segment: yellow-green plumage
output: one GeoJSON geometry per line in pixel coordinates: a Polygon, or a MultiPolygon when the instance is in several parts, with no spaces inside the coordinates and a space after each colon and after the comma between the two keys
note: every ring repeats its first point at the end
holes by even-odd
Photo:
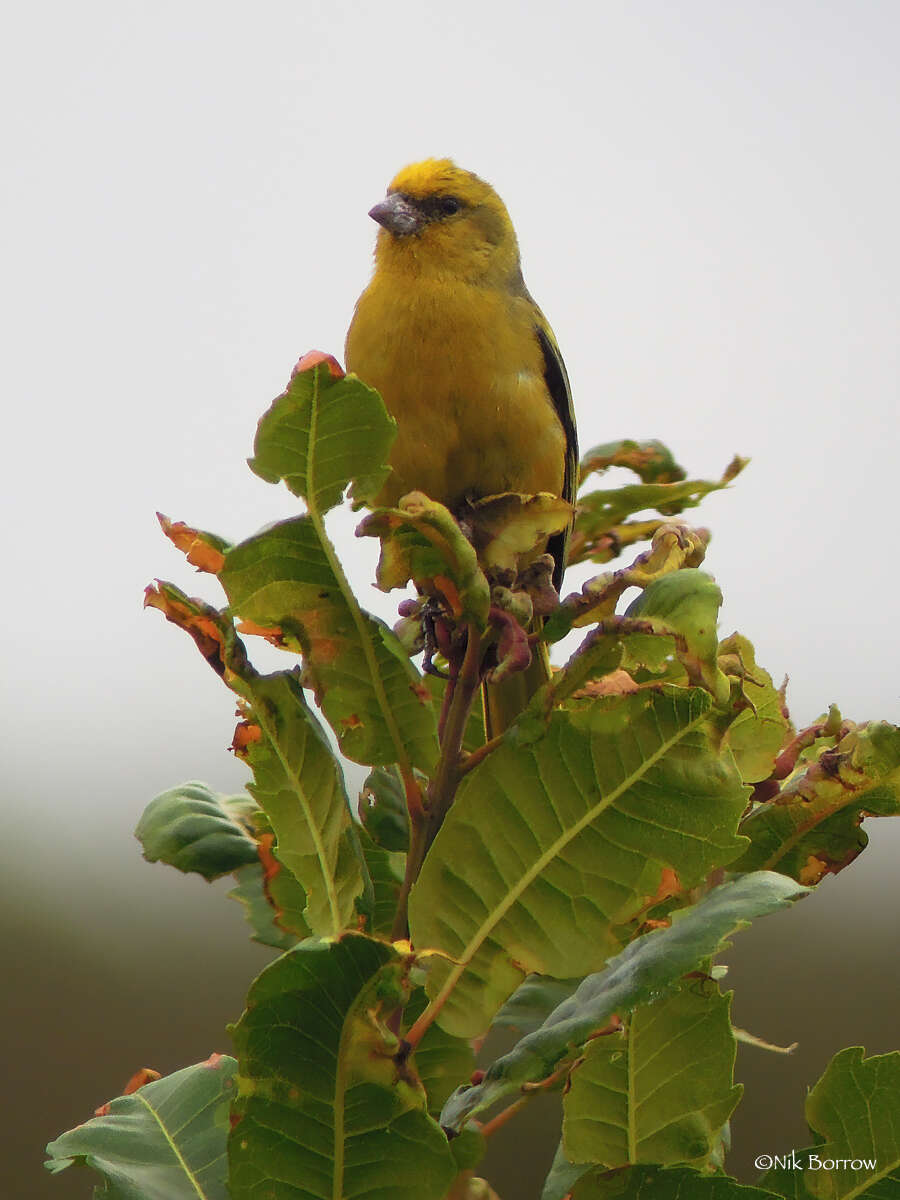
{"type": "MultiPolygon", "coordinates": [[[[430,159],[403,169],[389,185],[387,198],[370,213],[380,223],[373,278],[358,301],[346,342],[346,366],[379,391],[399,426],[391,457],[392,472],[378,500],[391,505],[409,491],[420,490],[455,511],[467,501],[504,492],[549,492],[574,502],[578,448],[568,380],[551,328],[524,286],[515,232],[503,202],[486,182],[449,161],[430,159]]],[[[535,655],[532,667],[495,694],[508,694],[517,708],[549,674],[546,653],[535,655]]],[[[548,548],[556,560],[555,581],[560,586],[567,534],[551,539],[548,548]]],[[[500,732],[516,713],[492,712],[489,697],[486,708],[491,732],[500,732]]]]}

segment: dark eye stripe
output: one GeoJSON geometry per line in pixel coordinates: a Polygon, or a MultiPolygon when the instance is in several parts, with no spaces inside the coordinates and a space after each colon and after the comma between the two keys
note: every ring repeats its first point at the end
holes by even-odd
{"type": "Polygon", "coordinates": [[[440,220],[448,218],[464,208],[464,203],[454,196],[446,195],[442,196],[430,196],[423,198],[417,198],[410,196],[405,196],[409,203],[417,208],[427,220],[440,220]]]}

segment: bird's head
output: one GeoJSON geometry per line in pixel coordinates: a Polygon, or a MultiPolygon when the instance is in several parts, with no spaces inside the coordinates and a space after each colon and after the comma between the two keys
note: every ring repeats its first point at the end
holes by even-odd
{"type": "Polygon", "coordinates": [[[369,215],[381,226],[375,251],[378,266],[424,273],[442,273],[475,281],[490,280],[505,284],[519,275],[519,255],[515,233],[505,206],[492,187],[473,173],[461,169],[448,159],[429,159],[403,168],[390,183],[386,197],[371,209],[369,215]]]}

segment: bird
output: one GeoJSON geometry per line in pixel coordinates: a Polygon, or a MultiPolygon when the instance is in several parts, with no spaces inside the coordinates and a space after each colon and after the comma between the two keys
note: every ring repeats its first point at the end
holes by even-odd
{"type": "MultiPolygon", "coordinates": [[[[505,205],[491,184],[447,158],[431,158],[403,167],[368,214],[378,225],[372,278],[357,302],[344,345],[347,369],[379,392],[398,429],[389,460],[391,472],[375,503],[393,505],[410,491],[421,491],[456,514],[475,500],[503,493],[551,493],[574,504],[578,466],[577,434],[569,378],[552,328],[524,285],[517,236],[505,205]]],[[[528,697],[550,674],[546,647],[541,647],[531,667],[487,692],[486,717],[488,737],[503,731],[528,697]]],[[[560,590],[570,528],[549,538],[547,549],[554,561],[553,582],[560,590]]]]}

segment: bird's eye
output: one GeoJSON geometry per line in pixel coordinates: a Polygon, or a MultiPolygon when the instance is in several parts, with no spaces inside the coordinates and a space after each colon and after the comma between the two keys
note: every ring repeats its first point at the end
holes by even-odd
{"type": "Polygon", "coordinates": [[[447,216],[453,215],[459,211],[462,206],[460,201],[456,197],[450,196],[445,196],[440,199],[439,205],[441,214],[447,216]]]}

